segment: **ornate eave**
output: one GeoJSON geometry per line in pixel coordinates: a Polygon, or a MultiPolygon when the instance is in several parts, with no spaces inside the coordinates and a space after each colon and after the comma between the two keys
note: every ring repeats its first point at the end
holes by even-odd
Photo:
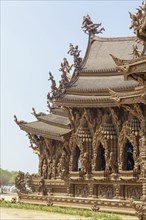
{"type": "Polygon", "coordinates": [[[139,87],[138,89],[132,92],[123,93],[117,92],[110,90],[109,91],[111,95],[111,97],[117,105],[126,104],[141,103],[146,104],[146,88],[144,87],[139,87]]]}
{"type": "Polygon", "coordinates": [[[113,56],[114,55],[111,55],[117,66],[117,71],[122,72],[125,80],[132,80],[132,79],[139,82],[141,84],[142,84],[146,85],[146,55],[144,55],[136,59],[128,60],[123,60],[113,56]]]}
{"type": "Polygon", "coordinates": [[[40,122],[36,121],[38,122],[33,122],[25,124],[19,126],[20,128],[21,129],[28,133],[35,134],[48,138],[56,140],[63,141],[63,138],[62,137],[68,134],[72,131],[71,129],[67,129],[58,127],[52,125],[48,125],[42,122],[40,122]]]}
{"type": "MultiPolygon", "coordinates": [[[[140,52],[138,49],[138,43],[135,47],[135,45],[133,45],[133,50],[132,55],[133,53],[133,58],[128,60],[124,60],[120,58],[120,59],[111,54],[112,57],[117,66],[117,69],[118,71],[123,73],[125,80],[134,80],[139,82],[140,84],[145,86],[146,84],[146,4],[143,0],[142,6],[141,6],[137,9],[137,13],[135,15],[130,13],[131,21],[131,25],[130,29],[134,28],[134,33],[136,34],[137,38],[137,42],[142,44],[143,45],[143,49],[140,52]]],[[[143,95],[144,97],[145,95],[145,91],[143,95]]]]}
{"type": "Polygon", "coordinates": [[[50,114],[46,116],[40,116],[39,115],[38,120],[50,125],[53,125],[58,126],[63,128],[67,128],[70,129],[70,122],[68,118],[66,117],[61,116],[57,116],[53,114],[50,114]]]}
{"type": "Polygon", "coordinates": [[[35,115],[36,118],[37,116],[38,121],[32,122],[18,121],[16,115],[15,117],[15,121],[20,128],[22,130],[28,133],[35,134],[43,137],[61,141],[63,141],[63,136],[65,136],[71,132],[72,131],[69,120],[67,117],[61,115],[53,114],[52,113],[47,115],[43,113],[35,115]]]}

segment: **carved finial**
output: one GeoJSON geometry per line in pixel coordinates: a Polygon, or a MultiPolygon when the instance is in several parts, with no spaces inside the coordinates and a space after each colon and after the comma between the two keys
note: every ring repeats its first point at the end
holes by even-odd
{"type": "Polygon", "coordinates": [[[28,123],[24,121],[23,120],[19,121],[18,120],[15,114],[14,116],[14,120],[17,125],[26,124],[28,123]]]}
{"type": "Polygon", "coordinates": [[[74,62],[72,66],[76,67],[75,68],[74,72],[73,77],[78,75],[78,71],[81,69],[81,65],[82,59],[80,56],[80,54],[81,50],[78,50],[78,46],[76,45],[77,46],[72,46],[74,45],[70,43],[69,48],[68,55],[69,53],[72,57],[73,55],[74,61],[74,62]]]}
{"type": "Polygon", "coordinates": [[[99,29],[98,29],[101,25],[101,23],[97,24],[94,24],[91,20],[90,16],[88,14],[85,16],[83,16],[82,29],[83,29],[85,33],[89,34],[90,36],[93,35],[98,34],[103,32],[101,31],[105,31],[105,29],[103,27],[99,29]]]}
{"type": "Polygon", "coordinates": [[[51,89],[52,97],[50,98],[53,98],[57,95],[58,89],[56,86],[56,83],[53,76],[51,72],[49,72],[49,76],[48,81],[51,80],[52,86],[51,84],[51,89]]]}
{"type": "Polygon", "coordinates": [[[62,63],[61,64],[61,68],[58,70],[62,72],[61,77],[61,81],[59,81],[60,85],[59,86],[60,89],[64,89],[69,82],[69,78],[68,77],[70,69],[71,71],[72,66],[70,67],[66,58],[64,58],[62,63]]]}
{"type": "Polygon", "coordinates": [[[18,121],[16,115],[14,115],[14,120],[16,123],[17,125],[18,123],[18,121]]]}
{"type": "Polygon", "coordinates": [[[137,45],[133,45],[133,49],[131,54],[129,55],[133,55],[133,57],[134,59],[140,57],[140,55],[137,45]]]}
{"type": "Polygon", "coordinates": [[[36,112],[34,106],[32,109],[33,112],[30,114],[34,114],[32,115],[36,116],[36,112]]]}
{"type": "Polygon", "coordinates": [[[129,12],[131,20],[131,24],[130,29],[132,29],[133,27],[134,32],[140,40],[146,42],[146,2],[143,1],[142,4],[143,5],[138,7],[140,8],[137,8],[137,10],[136,14],[133,14],[129,12]]]}
{"type": "Polygon", "coordinates": [[[46,114],[42,112],[36,113],[35,108],[32,108],[32,112],[33,110],[32,114],[37,118],[40,116],[45,116],[46,114]]]}

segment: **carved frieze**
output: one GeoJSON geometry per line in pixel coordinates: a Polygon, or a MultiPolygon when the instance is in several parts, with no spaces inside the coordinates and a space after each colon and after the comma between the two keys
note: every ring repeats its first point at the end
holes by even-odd
{"type": "Polygon", "coordinates": [[[125,198],[128,199],[132,198],[132,199],[136,200],[140,200],[140,199],[142,195],[142,187],[140,186],[125,186],[125,198]]]}
{"type": "Polygon", "coordinates": [[[114,190],[112,185],[98,185],[98,197],[102,198],[111,199],[114,197],[114,190]]]}
{"type": "Polygon", "coordinates": [[[89,194],[89,190],[88,185],[84,185],[76,184],[75,187],[75,196],[83,197],[87,197],[89,194]]]}

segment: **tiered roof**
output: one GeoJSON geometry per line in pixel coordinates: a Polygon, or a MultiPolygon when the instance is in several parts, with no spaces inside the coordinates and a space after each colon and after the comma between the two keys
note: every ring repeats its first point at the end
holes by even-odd
{"type": "Polygon", "coordinates": [[[55,140],[63,141],[63,137],[68,134],[72,131],[69,120],[65,114],[62,109],[54,109],[54,113],[53,113],[46,115],[36,114],[35,116],[37,117],[38,121],[36,121],[28,123],[22,121],[18,121],[16,122],[22,130],[26,131],[28,133],[35,134],[48,138],[55,140]]]}
{"type": "Polygon", "coordinates": [[[134,91],[135,87],[139,85],[136,81],[125,81],[122,73],[119,73],[117,70],[116,65],[112,58],[110,54],[113,54],[121,57],[125,59],[132,59],[132,47],[135,41],[135,37],[110,38],[100,38],[95,36],[90,39],[85,57],[82,63],[80,72],[76,79],[66,88],[66,92],[61,95],[55,99],[55,103],[58,105],[72,106],[83,107],[95,107],[100,106],[104,107],[111,106],[115,106],[115,102],[111,97],[110,90],[124,92],[129,92],[134,91]]]}
{"type": "MultiPolygon", "coordinates": [[[[63,108],[61,107],[113,107],[120,103],[124,104],[141,103],[146,103],[146,91],[145,87],[146,63],[145,50],[146,46],[145,39],[146,21],[145,16],[146,6],[144,2],[140,10],[142,10],[141,17],[139,21],[139,15],[136,16],[131,14],[132,19],[137,19],[137,23],[131,23],[133,28],[135,24],[135,31],[140,40],[144,40],[144,48],[140,56],[138,49],[140,48],[134,46],[136,38],[132,37],[105,38],[97,37],[94,35],[103,32],[105,28],[99,28],[102,24],[93,24],[89,15],[83,17],[83,28],[85,32],[89,34],[89,39],[86,53],[83,61],[80,57],[80,52],[77,45],[75,48],[71,43],[68,53],[74,58],[74,62],[70,67],[66,58],[63,59],[60,70],[62,72],[60,84],[58,88],[56,87],[56,83],[52,74],[50,73],[49,79],[52,83],[51,89],[52,89],[51,93],[48,93],[48,103],[52,102],[55,108],[51,108],[51,114],[47,115],[43,113],[36,114],[35,109],[34,111],[37,121],[29,123],[22,121],[18,121],[15,115],[15,122],[20,126],[20,128],[28,133],[37,134],[41,136],[56,140],[63,140],[63,136],[67,135],[72,131],[70,122],[63,108]],[[68,77],[73,66],[74,70],[72,78],[68,77]],[[125,79],[129,79],[129,75],[133,80],[125,81],[125,79]],[[144,83],[144,88],[141,83],[141,78],[144,83]],[[137,80],[137,75],[139,80],[137,80]]],[[[69,109],[66,109],[69,114],[69,109]]]]}

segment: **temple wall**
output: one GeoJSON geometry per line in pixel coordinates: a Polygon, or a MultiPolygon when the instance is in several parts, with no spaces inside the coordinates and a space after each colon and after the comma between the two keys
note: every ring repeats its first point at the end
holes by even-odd
{"type": "Polygon", "coordinates": [[[132,198],[136,200],[146,199],[145,178],[145,168],[144,166],[146,159],[144,123],[146,106],[142,105],[131,105],[122,107],[108,108],[72,109],[72,116],[74,123],[74,129],[70,136],[64,137],[64,141],[57,141],[31,135],[31,139],[37,146],[39,150],[39,163],[38,176],[33,178],[32,184],[35,192],[41,191],[40,183],[43,178],[47,194],[54,195],[64,195],[78,197],[90,197],[110,199],[128,199],[132,198]]]}

